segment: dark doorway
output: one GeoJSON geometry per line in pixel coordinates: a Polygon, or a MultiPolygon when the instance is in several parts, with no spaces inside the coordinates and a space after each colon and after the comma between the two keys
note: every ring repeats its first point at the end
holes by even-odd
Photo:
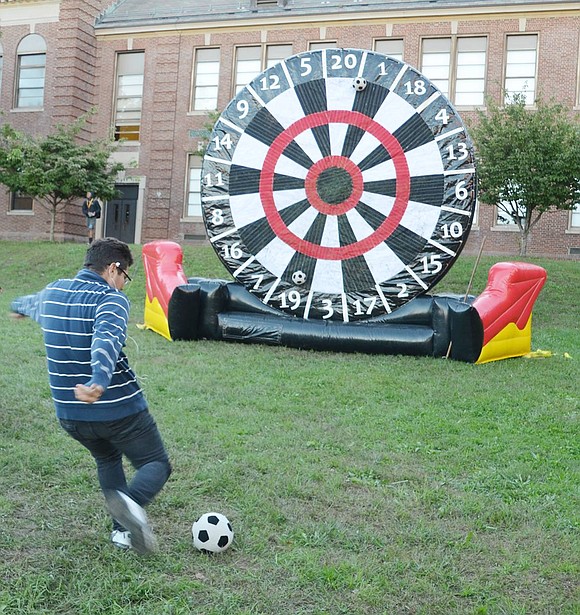
{"type": "Polygon", "coordinates": [[[135,184],[117,184],[116,188],[122,194],[117,198],[107,202],[106,207],[104,231],[105,236],[110,237],[114,237],[130,244],[135,242],[135,227],[138,195],[139,191],[139,186],[135,184]]]}

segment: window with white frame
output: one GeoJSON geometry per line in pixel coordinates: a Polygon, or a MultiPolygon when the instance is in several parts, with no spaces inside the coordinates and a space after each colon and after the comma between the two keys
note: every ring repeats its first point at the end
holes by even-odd
{"type": "Polygon", "coordinates": [[[3,70],[3,49],[1,43],[0,46],[0,89],[1,87],[3,70]]]}
{"type": "Polygon", "coordinates": [[[424,39],[422,42],[422,58],[421,58],[422,72],[445,96],[450,97],[451,50],[451,38],[434,38],[432,39],[424,39]]]}
{"type": "Polygon", "coordinates": [[[480,106],[484,104],[487,44],[487,37],[461,37],[457,39],[455,88],[454,99],[455,104],[462,106],[480,106]]]}
{"type": "Polygon", "coordinates": [[[321,50],[331,48],[336,48],[338,42],[334,41],[321,41],[319,42],[311,42],[309,45],[309,49],[310,51],[321,50]]]}
{"type": "Polygon", "coordinates": [[[116,81],[116,95],[115,118],[114,122],[115,128],[114,136],[115,140],[125,140],[133,142],[140,140],[140,132],[144,79],[144,52],[124,52],[117,55],[116,81]]]}
{"type": "Polygon", "coordinates": [[[527,105],[533,105],[535,101],[536,86],[537,54],[538,36],[533,34],[525,35],[508,35],[506,43],[506,61],[504,86],[505,90],[505,101],[508,102],[515,95],[522,95],[527,105]]]}
{"type": "Polygon", "coordinates": [[[375,40],[374,47],[375,51],[382,54],[396,59],[403,62],[403,39],[386,39],[384,40],[375,40]]]}
{"type": "Polygon", "coordinates": [[[275,45],[267,45],[264,49],[261,45],[257,46],[239,47],[236,50],[235,77],[235,92],[236,94],[246,85],[264,70],[279,62],[292,54],[292,44],[277,44],[275,45]]]}
{"type": "Polygon", "coordinates": [[[578,49],[578,53],[576,62],[577,68],[577,73],[576,84],[577,89],[576,94],[576,105],[580,107],[580,41],[579,39],[578,49]]]}
{"type": "Polygon", "coordinates": [[[199,155],[190,154],[188,158],[188,172],[187,195],[185,213],[185,217],[201,217],[202,213],[201,204],[201,164],[202,160],[199,155]]]}
{"type": "Polygon", "coordinates": [[[465,37],[447,38],[427,38],[422,41],[422,71],[439,90],[453,102],[458,105],[467,106],[478,106],[484,104],[487,45],[487,37],[465,37]]]}
{"type": "Polygon", "coordinates": [[[236,94],[255,77],[261,72],[261,46],[249,46],[247,47],[237,47],[236,52],[235,77],[235,92],[236,94]]]}
{"type": "Polygon", "coordinates": [[[17,60],[16,97],[15,104],[16,108],[42,108],[44,100],[46,64],[46,43],[43,37],[37,34],[29,34],[20,41],[17,50],[17,60]]]}
{"type": "Polygon", "coordinates": [[[217,109],[218,91],[220,67],[220,48],[202,48],[195,51],[195,65],[193,95],[193,111],[208,111],[217,109]]]}
{"type": "Polygon", "coordinates": [[[496,207],[496,226],[511,227],[516,227],[517,225],[514,216],[517,209],[517,215],[522,221],[525,217],[526,212],[525,207],[519,204],[509,204],[506,202],[502,202],[502,204],[496,207]]]}
{"type": "Polygon", "coordinates": [[[519,185],[515,182],[509,180],[502,195],[504,197],[496,207],[496,219],[495,223],[497,226],[512,227],[516,227],[515,217],[524,219],[526,215],[526,208],[521,203],[518,197],[519,185]]]}
{"type": "Polygon", "coordinates": [[[266,48],[266,57],[265,68],[269,68],[274,65],[278,63],[288,57],[292,55],[292,44],[282,44],[280,45],[268,45],[266,48]]]}
{"type": "Polygon", "coordinates": [[[475,206],[473,212],[472,222],[471,223],[473,227],[477,227],[479,223],[479,213],[480,205],[479,200],[477,197],[476,200],[475,206]]]}
{"type": "Polygon", "coordinates": [[[570,217],[570,229],[576,230],[580,231],[580,202],[574,206],[571,212],[570,217]]]}

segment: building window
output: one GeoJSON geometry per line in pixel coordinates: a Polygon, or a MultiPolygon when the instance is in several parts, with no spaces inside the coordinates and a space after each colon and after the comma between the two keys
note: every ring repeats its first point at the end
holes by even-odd
{"type": "Polygon", "coordinates": [[[292,54],[292,44],[282,44],[280,45],[266,45],[264,52],[264,60],[262,60],[263,49],[262,46],[239,47],[236,49],[235,82],[235,92],[236,94],[246,85],[264,70],[279,62],[292,54]]]}
{"type": "Polygon", "coordinates": [[[424,39],[422,46],[422,71],[441,92],[457,105],[470,106],[484,105],[487,38],[483,37],[460,37],[455,39],[449,38],[424,39]]]}
{"type": "Polygon", "coordinates": [[[576,63],[577,65],[577,76],[576,81],[577,85],[576,100],[576,105],[580,107],[580,42],[579,40],[578,54],[576,63]]]}
{"type": "Polygon", "coordinates": [[[511,227],[515,229],[516,225],[515,216],[523,220],[526,216],[526,208],[521,203],[518,197],[519,186],[513,182],[509,182],[503,195],[505,199],[498,203],[496,209],[495,222],[496,226],[511,227]]]}
{"type": "Polygon", "coordinates": [[[580,231],[580,204],[576,204],[571,212],[570,217],[570,229],[580,231]]]}
{"type": "Polygon", "coordinates": [[[538,39],[537,35],[509,35],[507,38],[507,44],[505,78],[504,89],[505,87],[505,102],[509,102],[513,95],[519,94],[524,96],[526,104],[533,105],[535,101],[536,83],[537,55],[537,47],[538,39]]]}
{"type": "Polygon", "coordinates": [[[309,51],[323,50],[325,49],[332,48],[336,48],[337,46],[337,42],[335,41],[321,41],[319,42],[311,42],[309,45],[309,51]]]}
{"type": "Polygon", "coordinates": [[[117,57],[116,92],[115,123],[115,131],[114,136],[115,140],[139,141],[141,120],[144,77],[144,52],[132,52],[128,53],[119,53],[117,57]]]}
{"type": "MultiPolygon", "coordinates": [[[[514,228],[516,227],[516,223],[512,215],[508,215],[506,210],[506,206],[502,204],[501,206],[497,206],[496,211],[496,218],[495,225],[501,227],[514,228]]],[[[518,217],[522,220],[525,216],[525,209],[518,205],[518,217]]]]}
{"type": "Polygon", "coordinates": [[[236,52],[235,81],[235,92],[236,94],[256,76],[261,72],[261,46],[252,46],[250,47],[237,47],[236,52]]]}
{"type": "Polygon", "coordinates": [[[201,204],[201,164],[202,160],[199,155],[190,154],[188,160],[188,174],[187,197],[185,216],[189,218],[194,217],[201,217],[202,213],[201,204]]]}
{"type": "Polygon", "coordinates": [[[39,108],[43,106],[44,98],[46,63],[46,44],[43,38],[37,34],[30,34],[22,39],[18,46],[17,53],[16,108],[39,108]]]}
{"type": "Polygon", "coordinates": [[[0,89],[1,87],[3,70],[3,49],[1,43],[0,46],[0,89]]]}
{"type": "Polygon", "coordinates": [[[33,211],[33,198],[25,194],[18,192],[14,192],[11,196],[11,211],[33,211]]]}
{"type": "Polygon", "coordinates": [[[486,37],[461,37],[457,39],[456,74],[454,100],[455,104],[463,106],[480,106],[484,104],[487,42],[486,37]]]}
{"type": "Polygon", "coordinates": [[[422,71],[437,88],[446,96],[450,98],[451,47],[451,38],[436,38],[434,39],[424,39],[422,45],[422,71]]]}
{"type": "Polygon", "coordinates": [[[220,66],[220,49],[216,48],[196,49],[195,60],[194,89],[193,94],[193,110],[198,111],[217,110],[218,90],[220,66]]]}
{"type": "Polygon", "coordinates": [[[387,39],[385,40],[376,40],[374,45],[375,51],[382,54],[396,59],[403,62],[403,39],[387,39]]]}
{"type": "Polygon", "coordinates": [[[292,55],[292,44],[286,44],[284,45],[268,45],[266,48],[266,63],[265,68],[269,68],[274,65],[280,62],[286,58],[292,55]]]}

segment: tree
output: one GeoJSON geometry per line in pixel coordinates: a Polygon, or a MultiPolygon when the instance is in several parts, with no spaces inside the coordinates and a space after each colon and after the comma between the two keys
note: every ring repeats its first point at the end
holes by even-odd
{"type": "Polygon", "coordinates": [[[209,144],[209,140],[216,124],[221,115],[219,111],[215,110],[206,111],[206,117],[202,128],[199,132],[203,140],[200,144],[202,146],[193,154],[203,157],[206,153],[209,144]]]}
{"type": "Polygon", "coordinates": [[[78,136],[86,120],[85,115],[68,126],[57,126],[55,132],[45,137],[33,137],[4,124],[0,130],[0,182],[8,187],[10,191],[24,193],[32,198],[51,213],[50,240],[54,241],[55,224],[57,213],[65,209],[67,205],[82,197],[90,190],[101,199],[107,200],[116,197],[115,180],[118,172],[124,170],[124,165],[111,162],[110,157],[116,146],[114,142],[101,140],[81,143],[78,136]]]}
{"type": "Polygon", "coordinates": [[[516,95],[503,107],[487,100],[487,111],[479,110],[471,131],[474,141],[478,163],[479,197],[482,202],[497,206],[500,216],[517,225],[520,235],[520,255],[525,255],[531,231],[545,213],[557,210],[571,210],[580,200],[580,125],[577,118],[558,103],[548,103],[538,100],[534,110],[526,107],[524,97],[516,95]]]}

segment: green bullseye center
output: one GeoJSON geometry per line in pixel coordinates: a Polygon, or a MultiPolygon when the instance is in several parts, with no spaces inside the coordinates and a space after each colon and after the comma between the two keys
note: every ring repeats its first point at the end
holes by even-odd
{"type": "Polygon", "coordinates": [[[338,167],[331,167],[322,171],[316,181],[316,189],[321,199],[325,202],[331,205],[335,205],[343,202],[351,196],[353,189],[353,185],[351,176],[345,169],[338,167]]]}

